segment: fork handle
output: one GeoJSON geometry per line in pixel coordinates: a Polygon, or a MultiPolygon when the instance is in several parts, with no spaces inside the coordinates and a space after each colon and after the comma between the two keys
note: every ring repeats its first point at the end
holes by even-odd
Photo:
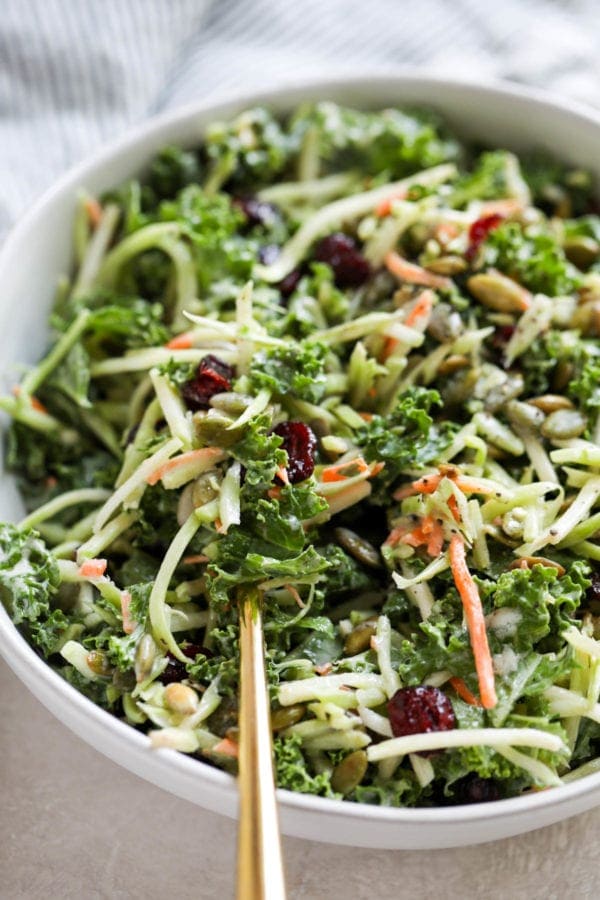
{"type": "Polygon", "coordinates": [[[264,642],[260,604],[247,597],[240,603],[240,700],[239,721],[240,737],[239,760],[239,793],[240,797],[238,839],[237,900],[285,900],[286,895],[274,779],[269,705],[265,673],[264,642]]]}

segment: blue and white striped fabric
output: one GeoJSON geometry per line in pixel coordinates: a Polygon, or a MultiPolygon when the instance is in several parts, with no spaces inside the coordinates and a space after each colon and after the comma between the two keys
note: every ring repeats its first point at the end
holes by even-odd
{"type": "Polygon", "coordinates": [[[507,0],[493,5],[476,0],[421,0],[417,3],[396,0],[206,0],[0,0],[0,232],[64,169],[133,123],[159,111],[220,91],[287,83],[302,77],[347,72],[380,71],[407,65],[423,65],[435,71],[482,78],[500,76],[550,87],[584,100],[598,103],[600,6],[597,0],[507,0]]]}

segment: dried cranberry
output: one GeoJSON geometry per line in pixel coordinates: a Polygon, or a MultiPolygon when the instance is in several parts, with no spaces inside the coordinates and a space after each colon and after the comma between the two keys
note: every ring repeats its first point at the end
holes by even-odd
{"type": "Polygon", "coordinates": [[[488,778],[481,778],[475,774],[471,774],[461,779],[455,783],[454,791],[457,802],[462,804],[483,803],[495,801],[501,799],[501,793],[499,785],[494,779],[488,778]]]}
{"type": "Polygon", "coordinates": [[[368,262],[359,250],[355,240],[346,234],[339,232],[325,237],[318,242],[315,248],[314,255],[316,260],[327,264],[332,268],[336,285],[340,287],[350,287],[362,285],[370,277],[370,267],[368,262]]]}
{"type": "Polygon", "coordinates": [[[289,297],[295,290],[301,278],[301,270],[296,268],[291,271],[286,277],[276,284],[280,291],[281,295],[285,298],[289,297]]]}
{"type": "Polygon", "coordinates": [[[260,261],[263,265],[270,266],[276,261],[280,254],[280,247],[276,244],[268,244],[259,248],[258,255],[260,261]]]}
{"type": "Polygon", "coordinates": [[[470,225],[469,234],[469,244],[465,256],[467,260],[472,261],[480,247],[487,237],[490,231],[494,230],[503,222],[505,217],[501,214],[495,213],[478,219],[470,225]]]}
{"type": "Polygon", "coordinates": [[[456,722],[452,705],[448,697],[438,688],[431,686],[403,687],[395,693],[388,703],[388,712],[392,731],[395,737],[399,737],[454,729],[456,722]]]}
{"type": "Polygon", "coordinates": [[[234,204],[242,211],[246,218],[249,225],[254,226],[270,227],[279,219],[279,210],[273,204],[262,201],[255,197],[250,196],[248,197],[239,197],[234,199],[234,204]]]}
{"type": "Polygon", "coordinates": [[[189,409],[195,411],[208,408],[210,399],[216,394],[231,390],[231,381],[234,376],[234,369],[226,363],[212,355],[208,355],[200,362],[194,377],[183,384],[181,391],[184,402],[189,409]]]}
{"type": "MultiPolygon", "coordinates": [[[[169,652],[167,655],[168,660],[167,665],[158,678],[160,682],[166,685],[175,682],[179,682],[187,677],[187,672],[186,665],[169,652]]],[[[188,643],[180,648],[185,655],[191,660],[195,660],[197,655],[202,654],[208,658],[212,658],[212,653],[206,648],[200,645],[188,643]]]]}
{"type": "Polygon", "coordinates": [[[314,456],[317,444],[316,436],[305,423],[293,421],[281,422],[272,432],[283,438],[282,448],[286,451],[288,458],[287,472],[290,483],[296,483],[302,481],[311,476],[314,470],[314,456]]]}

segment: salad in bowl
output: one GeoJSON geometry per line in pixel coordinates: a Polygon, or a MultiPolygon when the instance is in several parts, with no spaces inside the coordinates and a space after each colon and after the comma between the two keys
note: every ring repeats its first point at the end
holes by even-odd
{"type": "Polygon", "coordinates": [[[13,421],[6,434],[6,466],[16,477],[28,510],[23,521],[0,525],[0,595],[14,623],[48,664],[92,701],[146,735],[154,748],[172,748],[234,773],[237,755],[238,599],[251,591],[263,607],[277,785],[297,792],[391,807],[435,807],[496,800],[553,787],[600,769],[600,473],[600,224],[590,174],[546,157],[464,145],[432,112],[397,108],[366,112],[324,101],[303,105],[284,118],[261,106],[210,126],[197,148],[165,147],[143,175],[99,196],[81,194],[74,222],[75,269],[59,286],[50,321],[54,336],[49,351],[0,402],[13,421]]]}

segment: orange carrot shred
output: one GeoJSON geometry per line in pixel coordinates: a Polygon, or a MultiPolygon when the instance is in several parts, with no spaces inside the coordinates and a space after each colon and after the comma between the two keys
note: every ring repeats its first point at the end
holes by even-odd
{"type": "Polygon", "coordinates": [[[213,746],[211,752],[217,753],[234,758],[239,757],[239,747],[238,743],[226,737],[221,740],[220,742],[213,746]]]}
{"type": "Polygon", "coordinates": [[[284,466],[278,466],[276,470],[276,475],[281,481],[285,485],[289,485],[290,483],[287,470],[284,466]]]}
{"type": "Polygon", "coordinates": [[[121,607],[123,627],[124,634],[131,634],[137,626],[137,622],[132,619],[130,614],[131,594],[127,591],[121,591],[121,607]]]}
{"type": "Polygon", "coordinates": [[[497,703],[492,657],[489,647],[482,604],[478,589],[467,566],[464,540],[460,534],[453,534],[450,545],[450,565],[455,584],[462,601],[477,673],[482,706],[487,709],[495,707],[497,703]]]}
{"type": "Polygon", "coordinates": [[[165,347],[169,349],[190,349],[193,345],[193,340],[190,332],[186,332],[174,337],[165,344],[165,347]]]}
{"type": "Polygon", "coordinates": [[[405,320],[404,324],[410,327],[414,327],[421,324],[426,320],[428,320],[432,310],[434,297],[430,291],[424,291],[419,297],[413,307],[408,314],[405,320]]]}
{"type": "Polygon", "coordinates": [[[452,282],[449,278],[430,272],[422,267],[405,259],[394,251],[390,251],[385,257],[384,262],[387,269],[399,280],[414,284],[422,285],[436,289],[447,289],[452,286],[452,282]]]}
{"type": "Polygon", "coordinates": [[[190,565],[205,563],[209,561],[209,557],[204,554],[192,554],[194,555],[187,556],[182,559],[183,564],[190,565]]]}
{"type": "Polygon", "coordinates": [[[455,676],[449,679],[450,684],[460,698],[470,705],[480,707],[481,705],[479,700],[469,689],[463,679],[457,676],[455,676]]]}
{"type": "Polygon", "coordinates": [[[355,476],[369,471],[369,466],[362,457],[358,458],[324,468],[321,474],[321,482],[326,483],[342,481],[355,476]]]}
{"type": "Polygon", "coordinates": [[[89,222],[93,229],[97,227],[102,217],[102,207],[97,199],[90,197],[85,202],[85,208],[89,222]]]}
{"type": "Polygon", "coordinates": [[[317,665],[314,667],[314,671],[319,675],[322,676],[326,675],[330,673],[333,667],[331,661],[323,664],[317,665]]]}
{"type": "Polygon", "coordinates": [[[79,576],[86,578],[99,578],[103,576],[107,567],[107,561],[104,559],[90,559],[83,562],[79,568],[79,576]]]}
{"type": "Polygon", "coordinates": [[[458,507],[458,503],[456,497],[452,494],[447,501],[447,505],[450,510],[455,521],[458,522],[460,521],[460,513],[458,507]]]}
{"type": "Polygon", "coordinates": [[[402,200],[406,198],[407,194],[407,190],[404,188],[391,193],[385,198],[379,202],[375,209],[375,215],[378,217],[384,217],[390,214],[392,210],[392,205],[395,200],[402,200]]]}

